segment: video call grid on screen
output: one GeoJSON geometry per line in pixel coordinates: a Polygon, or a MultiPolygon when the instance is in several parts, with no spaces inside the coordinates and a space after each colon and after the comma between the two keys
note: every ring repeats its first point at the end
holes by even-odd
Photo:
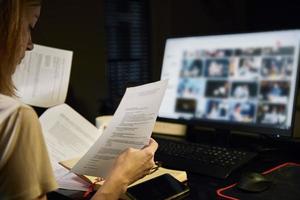
{"type": "Polygon", "coordinates": [[[167,90],[158,117],[176,119],[182,118],[187,119],[195,118],[216,121],[225,121],[246,124],[258,124],[272,128],[289,129],[291,126],[297,75],[298,71],[298,64],[300,33],[299,29],[291,31],[283,31],[213,36],[180,38],[168,39],[166,44],[162,70],[161,79],[169,79],[169,85],[167,90]]]}

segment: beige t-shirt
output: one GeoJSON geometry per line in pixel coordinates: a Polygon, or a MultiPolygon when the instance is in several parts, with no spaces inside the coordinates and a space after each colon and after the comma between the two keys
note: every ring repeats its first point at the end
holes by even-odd
{"type": "Polygon", "coordinates": [[[54,177],[39,121],[37,116],[33,109],[9,97],[0,94],[0,200],[34,199],[57,188],[57,184],[54,177]]]}

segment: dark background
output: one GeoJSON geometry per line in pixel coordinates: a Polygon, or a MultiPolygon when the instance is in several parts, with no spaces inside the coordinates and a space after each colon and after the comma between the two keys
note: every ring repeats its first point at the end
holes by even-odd
{"type": "MultiPolygon", "coordinates": [[[[113,113],[118,102],[112,103],[123,93],[126,86],[139,84],[152,81],[159,80],[165,41],[168,37],[190,36],[248,32],[271,30],[296,29],[300,28],[300,1],[272,1],[250,0],[133,0],[44,0],[42,10],[41,17],[34,34],[34,43],[70,50],[74,51],[72,69],[67,103],[93,123],[96,116],[113,113]],[[127,32],[123,22],[121,32],[113,32],[111,20],[109,22],[111,12],[110,7],[113,3],[118,13],[114,14],[121,20],[127,20],[125,24],[131,23],[133,19],[130,14],[131,10],[127,7],[132,3],[141,3],[142,7],[134,13],[140,13],[139,29],[135,29],[131,32],[127,32]],[[121,83],[110,77],[115,73],[115,68],[111,63],[116,61],[120,63],[137,61],[143,67],[139,72],[139,76],[143,76],[143,79],[122,79],[121,83]],[[124,52],[132,50],[126,38],[111,36],[115,33],[130,38],[130,33],[139,34],[143,45],[139,48],[147,53],[134,58],[127,55],[125,60],[119,56],[117,60],[112,56],[107,56],[123,47],[125,51],[119,54],[124,56],[124,52]],[[126,41],[126,45],[112,45],[113,39],[122,44],[126,41]],[[119,88],[117,93],[112,93],[114,83],[119,88]],[[127,12],[127,15],[122,15],[122,12],[127,12]],[[129,57],[134,60],[128,61],[129,57]]],[[[120,73],[120,77],[131,74],[120,73]]],[[[122,67],[126,73],[127,68],[122,67]]],[[[123,66],[118,64],[119,69],[123,66]]]]}

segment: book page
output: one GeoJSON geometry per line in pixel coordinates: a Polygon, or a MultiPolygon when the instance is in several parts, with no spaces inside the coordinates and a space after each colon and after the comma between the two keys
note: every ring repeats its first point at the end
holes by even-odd
{"type": "Polygon", "coordinates": [[[50,108],[46,111],[43,114],[40,118],[41,125],[48,150],[53,169],[58,183],[60,188],[69,189],[86,190],[89,184],[80,178],[72,173],[57,163],[60,161],[75,158],[84,155],[88,150],[94,143],[101,134],[101,133],[97,128],[66,104],[61,105],[50,108]]]}
{"type": "Polygon", "coordinates": [[[167,85],[167,81],[160,81],[136,87],[128,88],[121,102],[108,126],[104,131],[102,135],[89,150],[71,170],[75,173],[83,175],[87,175],[101,177],[105,178],[111,167],[116,157],[124,150],[130,147],[140,149],[147,145],[148,145],[157,116],[162,99],[167,85]]]}
{"type": "MultiPolygon", "coordinates": [[[[98,189],[101,185],[102,186],[105,180],[104,179],[100,181],[99,182],[100,177],[90,176],[84,175],[80,175],[78,174],[76,175],[89,183],[93,183],[94,185],[94,189],[98,189]]],[[[60,161],[59,164],[68,170],[70,170],[74,165],[75,167],[76,163],[81,159],[79,158],[75,158],[75,159],[60,161]]]]}
{"type": "Polygon", "coordinates": [[[17,68],[13,76],[13,81],[17,89],[17,95],[21,101],[27,104],[40,107],[49,107],[60,104],[64,103],[66,98],[68,87],[70,75],[72,59],[72,52],[70,51],[47,47],[39,45],[34,45],[34,49],[31,51],[27,51],[25,56],[21,63],[17,68]]]}

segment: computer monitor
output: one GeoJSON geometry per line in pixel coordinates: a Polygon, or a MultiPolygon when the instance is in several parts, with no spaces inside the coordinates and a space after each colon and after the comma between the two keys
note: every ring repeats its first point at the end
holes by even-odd
{"type": "Polygon", "coordinates": [[[251,33],[209,36],[174,38],[167,39],[165,49],[161,76],[161,80],[168,79],[169,83],[159,113],[159,118],[189,124],[218,129],[234,131],[244,131],[259,134],[265,134],[276,137],[285,136],[292,136],[296,100],[297,82],[299,71],[299,56],[300,30],[289,30],[287,31],[279,31],[251,33]]]}

